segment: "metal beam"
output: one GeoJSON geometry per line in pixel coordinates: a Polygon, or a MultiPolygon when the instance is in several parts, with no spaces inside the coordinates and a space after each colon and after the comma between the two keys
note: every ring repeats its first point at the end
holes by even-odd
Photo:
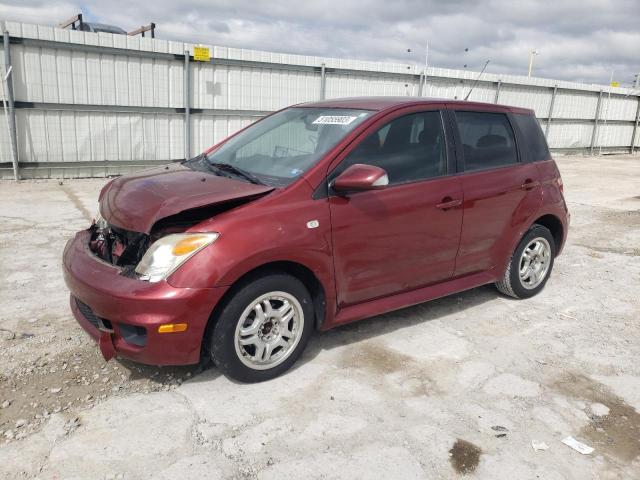
{"type": "Polygon", "coordinates": [[[70,26],[71,26],[73,30],[76,30],[76,26],[75,23],[78,22],[79,24],[78,30],[82,30],[83,21],[83,17],[82,13],[80,13],[76,15],[63,22],[59,23],[58,27],[64,29],[70,26]]]}
{"type": "MultiPolygon", "coordinates": [[[[181,115],[185,115],[185,108],[155,107],[124,105],[75,104],[40,102],[34,102],[14,101],[14,107],[16,111],[25,110],[68,111],[107,113],[129,113],[149,115],[152,114],[181,115]]],[[[198,115],[211,116],[228,116],[261,117],[273,113],[273,111],[265,110],[223,109],[196,108],[190,107],[189,112],[190,116],[198,115]]],[[[587,123],[594,123],[594,118],[553,118],[554,123],[574,124],[587,123]]],[[[614,125],[626,125],[631,126],[635,125],[635,120],[608,120],[607,124],[614,125]]],[[[545,122],[548,121],[548,117],[537,117],[539,121],[545,122]]]]}
{"type": "MultiPolygon", "coordinates": [[[[640,120],[640,97],[638,97],[638,102],[635,119],[633,131],[631,140],[630,153],[633,154],[635,153],[635,147],[638,129],[639,124],[640,120]]],[[[640,73],[639,76],[640,78],[640,73]]]]}
{"type": "Polygon", "coordinates": [[[184,82],[183,86],[184,96],[184,120],[185,124],[184,133],[184,145],[185,159],[191,158],[191,143],[190,108],[190,93],[191,89],[190,74],[190,56],[188,51],[185,51],[184,60],[184,82]]]}
{"type": "Polygon", "coordinates": [[[320,99],[323,100],[326,98],[326,67],[325,63],[322,63],[320,73],[321,73],[320,94],[320,99]]]}
{"type": "Polygon", "coordinates": [[[499,80],[498,81],[496,85],[496,90],[495,95],[494,102],[496,105],[499,101],[499,96],[501,88],[502,82],[503,81],[499,80]]]}
{"type": "Polygon", "coordinates": [[[598,123],[600,115],[601,106],[603,93],[603,90],[600,90],[599,94],[594,121],[594,125],[593,127],[591,140],[589,149],[590,155],[594,155],[593,154],[598,128],[598,123]]]}
{"type": "Polygon", "coordinates": [[[551,99],[550,104],[545,131],[545,138],[548,139],[548,136],[552,120],[554,107],[557,91],[557,85],[555,85],[553,90],[551,99]]]}
{"type": "Polygon", "coordinates": [[[138,50],[105,46],[91,45],[66,42],[10,36],[9,41],[12,44],[45,48],[60,49],[107,55],[117,55],[147,58],[153,58],[179,61],[183,59],[184,54],[175,54],[169,53],[138,50]]]}
{"type": "Polygon", "coordinates": [[[145,32],[150,31],[151,33],[151,38],[155,38],[155,29],[156,25],[153,22],[148,25],[139,27],[139,28],[133,31],[127,33],[128,36],[134,36],[139,34],[143,37],[145,37],[145,32]]]}
{"type": "MultiPolygon", "coordinates": [[[[594,118],[589,119],[577,118],[567,118],[553,117],[553,123],[577,124],[584,123],[596,123],[594,118]]],[[[633,125],[635,121],[631,120],[608,120],[606,124],[613,125],[633,125]]],[[[546,122],[548,119],[548,117],[536,117],[541,121],[546,122]]]]}
{"type": "MultiPolygon", "coordinates": [[[[8,108],[5,109],[5,113],[8,114],[8,122],[10,149],[14,175],[14,178],[17,182],[20,178],[17,139],[16,117],[14,105],[14,97],[13,80],[11,60],[11,51],[9,39],[9,33],[6,29],[3,31],[4,69],[3,80],[3,93],[5,97],[5,101],[8,108]],[[6,83],[6,90],[4,87],[6,83]]],[[[4,28],[4,22],[2,24],[4,28]]]]}
{"type": "Polygon", "coordinates": [[[426,76],[426,72],[422,72],[420,75],[419,80],[418,91],[417,95],[418,97],[422,97],[423,95],[423,83],[426,76]]]}
{"type": "MultiPolygon", "coordinates": [[[[36,110],[59,111],[95,112],[116,113],[160,114],[175,114],[183,115],[186,108],[156,107],[117,105],[79,104],[52,103],[44,102],[30,102],[16,101],[14,105],[16,110],[27,110],[32,109],[36,110]]],[[[213,116],[264,116],[272,113],[271,111],[232,109],[196,109],[190,107],[189,111],[190,115],[197,114],[213,116]]]]}

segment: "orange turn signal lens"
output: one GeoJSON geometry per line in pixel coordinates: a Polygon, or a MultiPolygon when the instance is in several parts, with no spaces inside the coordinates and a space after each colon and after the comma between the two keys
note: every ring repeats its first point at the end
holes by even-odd
{"type": "Polygon", "coordinates": [[[181,240],[174,245],[172,249],[172,254],[175,256],[181,256],[189,254],[201,248],[206,245],[211,241],[209,236],[203,235],[192,235],[181,240]]]}
{"type": "Polygon", "coordinates": [[[186,331],[188,327],[188,323],[180,323],[176,324],[164,324],[159,326],[158,329],[158,333],[173,333],[182,332],[186,331]]]}

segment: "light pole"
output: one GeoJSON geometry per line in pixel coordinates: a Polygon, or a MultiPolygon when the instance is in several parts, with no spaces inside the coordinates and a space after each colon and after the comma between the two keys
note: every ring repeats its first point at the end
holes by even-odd
{"type": "Polygon", "coordinates": [[[534,56],[538,55],[539,53],[537,50],[533,49],[530,52],[529,60],[528,77],[531,77],[533,66],[534,56]]]}

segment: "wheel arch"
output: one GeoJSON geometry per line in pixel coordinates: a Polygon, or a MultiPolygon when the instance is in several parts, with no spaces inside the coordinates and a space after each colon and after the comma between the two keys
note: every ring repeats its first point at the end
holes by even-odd
{"type": "Polygon", "coordinates": [[[536,224],[541,225],[549,230],[554,240],[556,251],[556,256],[559,254],[564,244],[565,232],[565,228],[560,218],[556,215],[552,213],[539,214],[531,220],[524,224],[525,228],[515,234],[511,240],[509,245],[504,253],[504,257],[498,265],[495,271],[500,275],[496,278],[501,278],[507,268],[512,255],[522,239],[531,228],[536,224]]]}
{"type": "Polygon", "coordinates": [[[559,252],[562,247],[564,239],[564,227],[560,219],[556,216],[552,214],[545,214],[534,221],[531,226],[535,224],[541,225],[547,228],[551,233],[555,242],[556,254],[559,252]]]}
{"type": "Polygon", "coordinates": [[[206,327],[201,349],[201,354],[202,358],[206,358],[205,351],[208,346],[211,333],[217,319],[217,315],[240,287],[256,278],[272,273],[286,273],[296,278],[302,282],[309,292],[312,298],[314,313],[314,325],[316,330],[320,330],[325,320],[327,308],[326,305],[326,294],[325,287],[312,270],[301,263],[285,260],[287,261],[271,261],[255,267],[241,275],[234,281],[213,309],[210,316],[206,327]]]}

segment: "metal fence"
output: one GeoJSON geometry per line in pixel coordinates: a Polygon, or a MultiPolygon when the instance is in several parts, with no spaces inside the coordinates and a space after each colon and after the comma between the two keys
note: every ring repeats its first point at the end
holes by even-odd
{"type": "MultiPolygon", "coordinates": [[[[17,161],[21,178],[97,176],[119,174],[154,164],[183,159],[196,154],[263,115],[287,105],[324,98],[369,95],[410,95],[441,98],[465,98],[479,73],[430,67],[424,76],[421,66],[307,56],[210,46],[212,56],[209,62],[194,62],[192,44],[146,38],[69,30],[6,21],[3,26],[2,64],[11,69],[6,96],[9,108],[9,121],[0,125],[0,177],[13,178],[13,160],[17,161]],[[14,141],[15,157],[10,147],[14,141]]],[[[468,99],[533,108],[554,151],[607,152],[632,152],[640,146],[638,131],[640,97],[635,90],[519,76],[483,74],[468,99]]]]}

